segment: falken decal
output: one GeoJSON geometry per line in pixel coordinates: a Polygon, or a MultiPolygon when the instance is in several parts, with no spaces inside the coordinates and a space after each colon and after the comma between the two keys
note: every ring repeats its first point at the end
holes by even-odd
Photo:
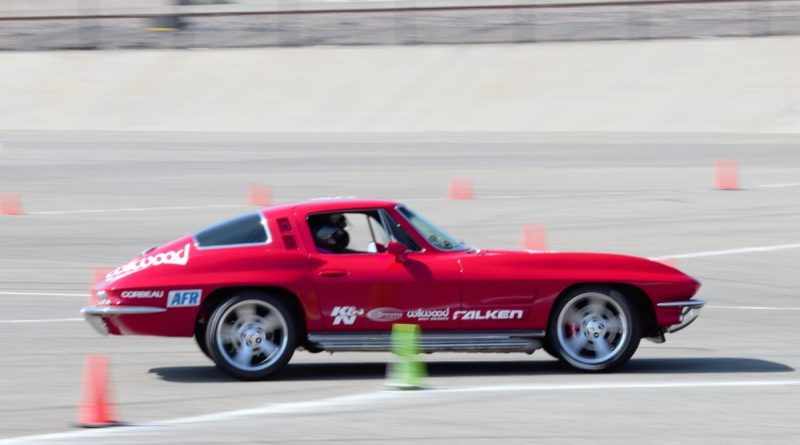
{"type": "Polygon", "coordinates": [[[497,309],[495,310],[463,310],[455,311],[452,319],[456,320],[522,320],[524,313],[524,311],[520,309],[497,309]]]}

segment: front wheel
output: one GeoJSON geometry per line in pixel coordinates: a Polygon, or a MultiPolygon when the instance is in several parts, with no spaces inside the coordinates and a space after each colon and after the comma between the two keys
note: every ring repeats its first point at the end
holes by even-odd
{"type": "Polygon", "coordinates": [[[550,348],[561,359],[574,368],[585,371],[609,371],[626,363],[637,349],[641,336],[640,320],[634,306],[625,295],[614,289],[603,287],[588,287],[577,289],[558,301],[548,328],[548,340],[550,348]]]}
{"type": "Polygon", "coordinates": [[[243,293],[228,300],[214,310],[206,329],[206,342],[209,354],[216,364],[231,375],[244,380],[257,380],[269,377],[284,367],[289,361],[297,345],[296,325],[291,312],[281,300],[272,296],[255,293],[243,293]]]}

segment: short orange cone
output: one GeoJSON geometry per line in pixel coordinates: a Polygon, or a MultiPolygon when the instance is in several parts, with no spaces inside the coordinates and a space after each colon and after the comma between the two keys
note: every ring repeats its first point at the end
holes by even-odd
{"type": "Polygon", "coordinates": [[[251,185],[249,189],[249,204],[252,205],[261,207],[268,206],[272,204],[272,193],[270,188],[266,186],[260,185],[251,185]]]}
{"type": "Polygon", "coordinates": [[[116,419],[115,411],[110,392],[108,370],[108,356],[93,356],[86,356],[83,387],[83,401],[79,408],[77,420],[78,425],[85,428],[96,428],[121,425],[116,419]]]}
{"type": "Polygon", "coordinates": [[[524,225],[523,228],[522,243],[523,249],[529,250],[542,251],[547,250],[546,233],[545,225],[524,225]]]}
{"type": "Polygon", "coordinates": [[[0,195],[0,214],[5,215],[22,215],[21,198],[19,193],[4,193],[0,195]]]}
{"type": "Polygon", "coordinates": [[[720,190],[739,190],[739,182],[738,163],[736,160],[728,159],[719,159],[715,161],[715,173],[714,188],[720,190]]]}
{"type": "Polygon", "coordinates": [[[449,183],[448,194],[448,198],[456,200],[468,200],[474,198],[472,180],[467,178],[452,178],[449,183]]]}

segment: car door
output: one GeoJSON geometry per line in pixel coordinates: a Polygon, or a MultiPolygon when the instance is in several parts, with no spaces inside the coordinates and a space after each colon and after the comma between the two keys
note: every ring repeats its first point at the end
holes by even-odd
{"type": "MultiPolygon", "coordinates": [[[[402,235],[393,233],[391,215],[384,209],[356,209],[326,213],[345,216],[348,244],[346,248],[325,244],[309,251],[311,277],[325,328],[334,331],[388,331],[393,323],[417,323],[425,330],[456,330],[459,324],[453,321],[453,314],[461,308],[461,287],[460,268],[456,256],[422,251],[408,238],[404,240],[409,251],[401,257],[386,251],[387,243],[401,241],[402,235]]],[[[314,222],[316,218],[326,219],[325,212],[306,217],[306,226],[313,239],[320,232],[323,236],[330,231],[314,222]]],[[[335,224],[342,225],[342,221],[337,215],[335,224]]]]}
{"type": "Polygon", "coordinates": [[[463,270],[463,283],[462,308],[455,317],[461,324],[463,330],[511,330],[532,328],[533,311],[536,310],[537,292],[537,282],[531,278],[530,266],[523,254],[490,250],[486,251],[465,253],[460,260],[463,270]]]}

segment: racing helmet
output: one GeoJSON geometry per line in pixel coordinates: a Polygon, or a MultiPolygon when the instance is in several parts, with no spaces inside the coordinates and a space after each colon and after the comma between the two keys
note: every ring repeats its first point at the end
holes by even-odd
{"type": "Polygon", "coordinates": [[[314,231],[315,241],[318,247],[338,253],[344,252],[349,244],[350,239],[349,235],[345,229],[348,223],[346,218],[343,214],[334,213],[336,214],[325,215],[325,217],[320,223],[319,227],[314,231]]]}

